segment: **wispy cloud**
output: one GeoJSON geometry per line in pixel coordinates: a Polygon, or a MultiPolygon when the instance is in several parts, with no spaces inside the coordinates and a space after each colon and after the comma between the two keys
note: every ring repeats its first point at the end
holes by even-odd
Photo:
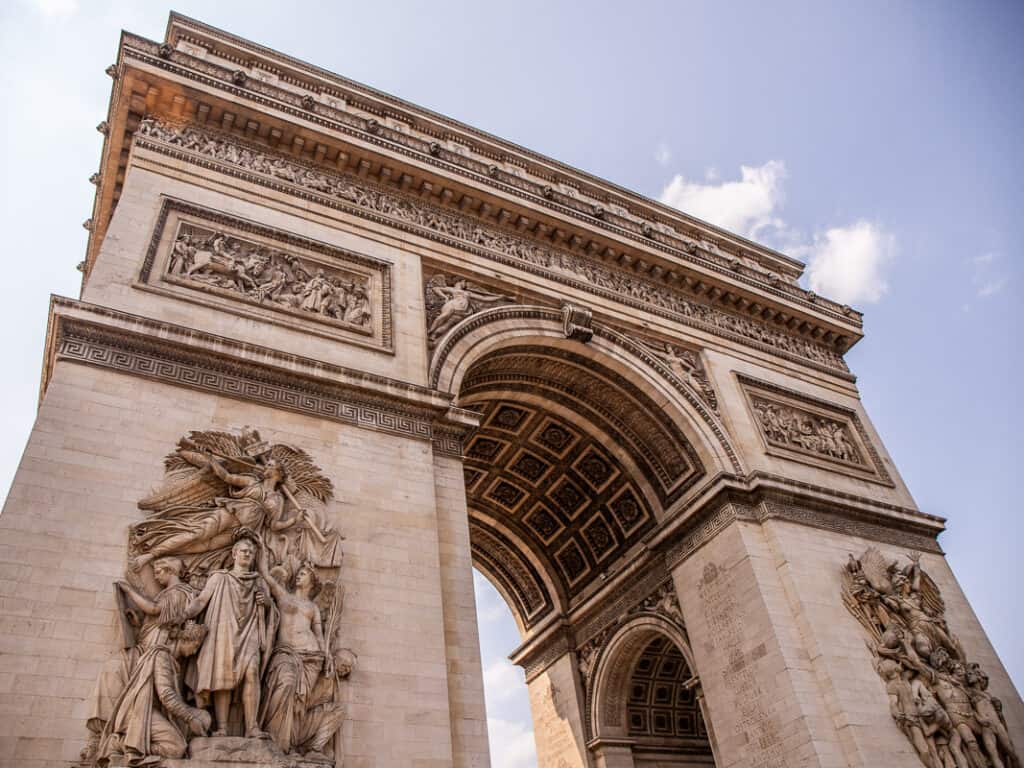
{"type": "Polygon", "coordinates": [[[79,5],[78,0],[25,0],[25,4],[48,18],[66,18],[74,15],[79,10],[79,5]]]}
{"type": "Polygon", "coordinates": [[[668,166],[672,158],[672,153],[670,148],[666,143],[662,142],[656,147],[654,158],[658,165],[664,167],[668,166]]]}
{"type": "Polygon", "coordinates": [[[999,254],[988,252],[972,257],[971,262],[973,272],[972,281],[975,287],[976,296],[981,299],[989,298],[1001,292],[1007,283],[1007,279],[1002,273],[999,254]]]}
{"type": "Polygon", "coordinates": [[[808,238],[791,229],[780,214],[785,202],[786,165],[782,160],[771,160],[759,166],[741,166],[739,179],[720,179],[716,171],[708,171],[703,182],[692,182],[677,174],[666,186],[659,197],[662,202],[723,228],[780,248],[808,263],[807,282],[811,290],[838,301],[850,304],[876,302],[889,290],[885,273],[896,252],[894,237],[877,224],[861,220],[848,225],[831,227],[808,238]]]}
{"type": "Polygon", "coordinates": [[[521,722],[489,717],[487,721],[490,746],[492,768],[536,768],[535,743],[532,728],[521,722]]]}
{"type": "Polygon", "coordinates": [[[497,702],[508,698],[520,692],[525,684],[524,672],[506,659],[499,658],[488,664],[484,670],[484,683],[485,693],[489,701],[497,702]]]}
{"type": "Polygon", "coordinates": [[[478,620],[484,622],[495,622],[510,613],[510,609],[494,589],[479,572],[475,571],[473,573],[478,620]]]}

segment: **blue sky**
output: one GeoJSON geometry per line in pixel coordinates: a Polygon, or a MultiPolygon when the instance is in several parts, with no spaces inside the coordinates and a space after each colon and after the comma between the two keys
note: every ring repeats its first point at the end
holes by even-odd
{"type": "MultiPolygon", "coordinates": [[[[645,2],[619,3],[325,3],[183,2],[175,9],[482,128],[761,240],[810,261],[808,287],[865,309],[867,338],[849,354],[869,413],[922,510],[951,520],[942,541],[961,583],[1017,684],[1024,682],[1024,642],[1016,555],[1024,533],[1015,486],[1024,427],[1019,404],[1021,255],[1024,154],[1021,150],[1024,4],[1010,2],[857,4],[645,2]]],[[[101,141],[93,127],[104,117],[111,82],[102,71],[114,58],[120,28],[162,38],[169,5],[78,0],[8,0],[0,9],[1,86],[4,99],[2,220],[8,290],[0,307],[7,373],[3,380],[0,486],[7,488],[32,424],[49,292],[76,296],[86,234],[79,225],[89,214],[101,141]]],[[[518,641],[497,595],[478,578],[482,641],[497,768],[531,766],[525,687],[502,660],[518,641]]]]}

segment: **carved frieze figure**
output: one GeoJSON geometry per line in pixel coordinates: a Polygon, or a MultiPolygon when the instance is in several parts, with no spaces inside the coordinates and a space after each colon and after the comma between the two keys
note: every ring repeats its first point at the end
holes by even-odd
{"type": "Polygon", "coordinates": [[[198,701],[204,704],[212,699],[216,720],[215,736],[227,736],[231,702],[237,692],[242,704],[246,738],[261,738],[266,735],[259,727],[260,681],[265,664],[270,655],[277,626],[278,614],[265,581],[254,569],[259,544],[256,535],[246,528],[237,531],[237,540],[231,550],[231,568],[210,573],[203,591],[189,603],[185,614],[190,617],[201,615],[209,633],[197,656],[197,676],[194,688],[198,701]]]}
{"type": "Polygon", "coordinates": [[[179,682],[182,676],[181,661],[195,654],[206,636],[206,627],[190,621],[171,630],[164,641],[157,643],[140,657],[130,680],[116,702],[111,718],[102,732],[97,758],[105,762],[115,755],[124,755],[131,764],[140,764],[147,756],[182,758],[187,750],[186,734],[205,735],[211,724],[210,713],[186,703],[179,682]]]}
{"type": "Polygon", "coordinates": [[[260,440],[258,433],[243,433],[242,437],[220,432],[193,432],[179,442],[177,450],[164,460],[168,473],[166,486],[139,502],[139,508],[150,512],[146,520],[132,527],[130,549],[132,568],[137,571],[162,555],[177,555],[208,564],[225,562],[236,531],[243,526],[266,538],[279,561],[290,553],[328,568],[340,565],[340,538],[308,506],[327,502],[333,496],[333,484],[322,475],[305,452],[283,444],[268,445],[260,440]]]}
{"type": "Polygon", "coordinates": [[[81,758],[87,765],[147,764],[187,755],[191,738],[212,732],[204,750],[231,750],[239,735],[270,765],[292,766],[295,756],[325,762],[340,754],[339,730],[345,714],[342,694],[356,658],[341,642],[342,588],[337,577],[342,558],[339,534],[311,509],[330,500],[334,487],[302,449],[265,442],[256,430],[246,427],[238,433],[192,431],[165,460],[167,484],[138,504],[149,516],[130,530],[126,578],[115,582],[115,599],[122,616],[123,648],[102,668],[87,724],[91,736],[81,758]],[[210,746],[227,736],[227,746],[210,746]]]}
{"type": "Polygon", "coordinates": [[[755,395],[752,399],[753,407],[768,442],[790,448],[795,448],[847,462],[862,464],[863,460],[849,435],[847,424],[781,403],[773,402],[755,395]]]}
{"type": "Polygon", "coordinates": [[[987,677],[977,664],[968,664],[962,645],[947,627],[944,603],[937,586],[920,565],[920,553],[909,553],[907,566],[888,561],[872,546],[859,559],[850,555],[843,573],[842,600],[872,638],[869,646],[878,659],[876,669],[886,684],[892,716],[913,745],[923,764],[929,768],[1003,768],[1021,765],[1001,716],[1001,703],[987,692],[987,677]]]}
{"type": "Polygon", "coordinates": [[[167,261],[166,274],[179,282],[194,283],[240,296],[252,302],[310,314],[322,319],[369,328],[373,319],[368,278],[352,272],[316,266],[292,254],[263,246],[227,232],[183,222],[179,227],[167,261]]]}
{"type": "Polygon", "coordinates": [[[425,300],[429,325],[427,330],[428,342],[433,345],[452,328],[461,321],[479,312],[487,305],[514,301],[511,297],[489,292],[469,281],[461,278],[454,278],[449,286],[449,280],[445,275],[439,274],[432,277],[426,285],[425,300]]]}
{"type": "Polygon", "coordinates": [[[718,409],[717,397],[708,377],[705,369],[697,352],[674,345],[665,341],[660,348],[655,346],[651,347],[651,351],[665,362],[677,377],[693,389],[711,410],[717,413],[718,409]]]}
{"type": "Polygon", "coordinates": [[[261,706],[260,717],[271,737],[285,753],[301,752],[306,759],[326,760],[325,747],[344,719],[344,708],[336,700],[338,678],[349,677],[354,659],[348,651],[334,648],[335,626],[341,611],[343,594],[341,586],[321,583],[314,567],[308,563],[300,564],[291,578],[287,579],[287,569],[280,566],[268,570],[267,556],[259,560],[260,572],[270,588],[280,611],[280,623],[275,647],[267,668],[265,682],[267,692],[261,706]]]}
{"type": "Polygon", "coordinates": [[[99,675],[91,701],[87,727],[93,733],[87,753],[95,751],[99,738],[136,667],[140,657],[154,647],[168,642],[168,629],[184,619],[185,608],[197,592],[192,586],[181,581],[183,562],[176,557],[158,558],[153,564],[153,578],[160,590],[151,598],[125,580],[115,581],[115,593],[122,620],[121,624],[125,648],[105,663],[99,675]]]}

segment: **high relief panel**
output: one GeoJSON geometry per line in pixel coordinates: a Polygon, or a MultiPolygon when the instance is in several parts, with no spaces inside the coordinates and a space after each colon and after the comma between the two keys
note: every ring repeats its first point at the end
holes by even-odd
{"type": "Polygon", "coordinates": [[[388,350],[392,350],[391,266],[380,260],[287,233],[229,215],[176,200],[165,200],[139,278],[140,287],[308,332],[388,350]]]}
{"type": "Polygon", "coordinates": [[[1021,764],[1007,726],[1000,700],[988,692],[989,677],[980,665],[969,660],[958,638],[951,633],[946,621],[945,604],[936,584],[921,566],[919,554],[908,554],[908,562],[887,561],[878,549],[870,547],[858,559],[850,555],[843,573],[842,600],[864,629],[867,643],[875,658],[875,668],[885,683],[891,715],[914,747],[922,763],[930,768],[1012,768],[1021,764]]]}
{"type": "Polygon", "coordinates": [[[769,454],[830,470],[841,472],[891,486],[892,481],[857,414],[851,410],[767,383],[740,376],[740,384],[769,454]]]}
{"type": "Polygon", "coordinates": [[[213,761],[229,760],[292,767],[333,763],[342,753],[339,730],[344,718],[344,687],[356,656],[342,645],[341,620],[344,590],[339,578],[342,536],[327,523],[324,506],[333,497],[333,485],[303,450],[283,443],[270,444],[248,426],[238,434],[210,431],[189,433],[166,458],[164,485],[137,503],[145,517],[129,529],[127,569],[112,589],[121,620],[122,649],[101,669],[87,719],[89,741],[82,755],[83,764],[104,766],[153,764],[166,757],[213,761]]]}

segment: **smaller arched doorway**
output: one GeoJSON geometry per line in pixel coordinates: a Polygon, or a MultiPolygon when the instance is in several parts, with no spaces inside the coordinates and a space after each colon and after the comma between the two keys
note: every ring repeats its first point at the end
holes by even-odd
{"type": "Polygon", "coordinates": [[[673,623],[655,616],[643,616],[622,626],[607,642],[598,657],[588,698],[592,739],[588,745],[599,768],[708,768],[715,765],[713,741],[705,720],[699,680],[694,674],[688,641],[683,631],[673,623]]]}

